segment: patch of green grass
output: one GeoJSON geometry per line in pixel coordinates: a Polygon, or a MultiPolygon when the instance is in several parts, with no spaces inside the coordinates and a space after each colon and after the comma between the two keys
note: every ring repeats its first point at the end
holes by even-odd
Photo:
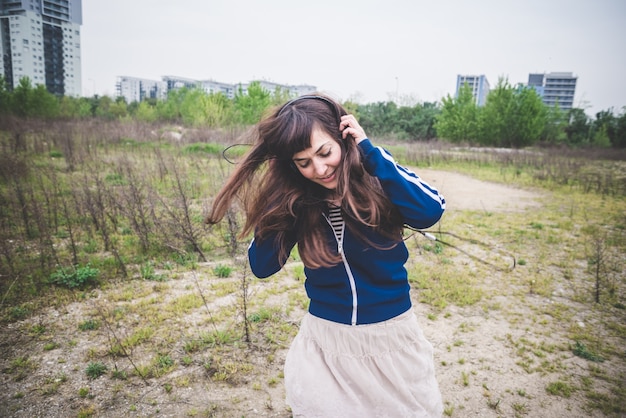
{"type": "Polygon", "coordinates": [[[214,274],[219,278],[229,278],[233,270],[233,268],[229,266],[219,264],[213,270],[214,274]]]}
{"type": "Polygon", "coordinates": [[[299,281],[304,279],[305,277],[304,269],[304,265],[300,264],[296,265],[292,268],[292,274],[295,279],[299,281]]]}
{"type": "Polygon", "coordinates": [[[151,262],[147,262],[140,267],[140,276],[143,280],[160,281],[166,281],[166,277],[164,275],[158,274],[155,271],[154,264],[151,262]]]}
{"type": "Polygon", "coordinates": [[[22,305],[18,306],[10,307],[9,311],[9,315],[8,315],[11,320],[14,321],[26,318],[30,313],[30,309],[26,306],[22,305]]]}
{"type": "Polygon", "coordinates": [[[275,313],[276,313],[275,310],[270,309],[265,307],[261,307],[259,310],[249,315],[248,320],[251,322],[264,322],[270,320],[275,313]]]}
{"type": "Polygon", "coordinates": [[[440,266],[436,275],[431,275],[433,272],[418,266],[409,270],[409,280],[417,289],[420,301],[440,309],[444,309],[449,304],[453,304],[457,306],[467,306],[472,305],[480,301],[483,297],[483,292],[481,288],[475,285],[472,279],[444,266],[440,266]]]}
{"type": "Polygon", "coordinates": [[[96,330],[100,328],[100,324],[97,320],[91,319],[82,322],[78,325],[78,329],[82,331],[96,330]]]}
{"type": "Polygon", "coordinates": [[[569,384],[560,380],[551,383],[546,386],[546,390],[549,394],[564,397],[569,399],[574,391],[574,388],[569,384]]]}
{"type": "Polygon", "coordinates": [[[118,186],[126,185],[127,183],[122,174],[118,173],[110,173],[105,176],[105,182],[111,185],[118,186]]]}
{"type": "Polygon", "coordinates": [[[43,346],[44,351],[50,351],[55,349],[59,347],[59,344],[55,342],[48,342],[43,346]]]}
{"type": "MultiPolygon", "coordinates": [[[[186,146],[183,150],[184,153],[189,154],[193,154],[204,153],[214,155],[221,155],[224,149],[223,145],[212,143],[194,143],[186,146]]],[[[236,152],[236,147],[234,147],[229,150],[229,155],[236,152]]]]}
{"type": "Polygon", "coordinates": [[[594,362],[603,362],[605,359],[589,350],[584,344],[577,340],[573,349],[573,353],[577,356],[594,362]]]}

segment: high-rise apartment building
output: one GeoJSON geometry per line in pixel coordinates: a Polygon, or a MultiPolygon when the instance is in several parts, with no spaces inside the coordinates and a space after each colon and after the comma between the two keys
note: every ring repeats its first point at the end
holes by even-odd
{"type": "Polygon", "coordinates": [[[81,92],[81,48],[80,27],[82,23],[82,0],[0,0],[0,73],[5,79],[10,88],[17,86],[23,77],[28,77],[33,85],[44,84],[49,92],[58,95],[79,96],[81,92]]]}
{"type": "Polygon", "coordinates": [[[554,106],[558,104],[559,108],[566,110],[570,110],[573,106],[577,80],[577,77],[570,72],[554,72],[550,73],[533,73],[529,74],[528,82],[528,86],[534,88],[540,96],[545,104],[549,106],[554,106]]]}
{"type": "Polygon", "coordinates": [[[457,81],[455,97],[458,97],[459,91],[466,83],[470,88],[476,103],[479,106],[483,106],[489,93],[490,89],[489,83],[485,75],[457,75],[457,81]]]}

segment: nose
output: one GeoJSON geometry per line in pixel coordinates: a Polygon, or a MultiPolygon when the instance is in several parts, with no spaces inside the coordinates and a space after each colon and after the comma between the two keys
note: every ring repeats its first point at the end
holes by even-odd
{"type": "Polygon", "coordinates": [[[313,159],[313,164],[316,175],[321,176],[323,176],[326,172],[326,164],[322,161],[318,159],[313,159]]]}

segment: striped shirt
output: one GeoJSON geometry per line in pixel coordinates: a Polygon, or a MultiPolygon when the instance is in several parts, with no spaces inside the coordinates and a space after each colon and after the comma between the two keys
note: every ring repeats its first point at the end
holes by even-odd
{"type": "Polygon", "coordinates": [[[329,213],[328,217],[337,240],[340,244],[342,242],[344,225],[345,223],[342,217],[341,212],[341,208],[336,206],[330,206],[329,213]]]}

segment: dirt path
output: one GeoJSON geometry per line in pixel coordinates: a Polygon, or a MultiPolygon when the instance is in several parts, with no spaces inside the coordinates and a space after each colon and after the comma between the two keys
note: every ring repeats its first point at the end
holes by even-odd
{"type": "Polygon", "coordinates": [[[483,210],[488,212],[505,211],[518,212],[534,206],[540,206],[541,193],[521,189],[500,184],[477,180],[471,177],[453,172],[424,169],[415,169],[416,173],[427,182],[438,189],[446,199],[448,212],[456,210],[483,210]]]}

